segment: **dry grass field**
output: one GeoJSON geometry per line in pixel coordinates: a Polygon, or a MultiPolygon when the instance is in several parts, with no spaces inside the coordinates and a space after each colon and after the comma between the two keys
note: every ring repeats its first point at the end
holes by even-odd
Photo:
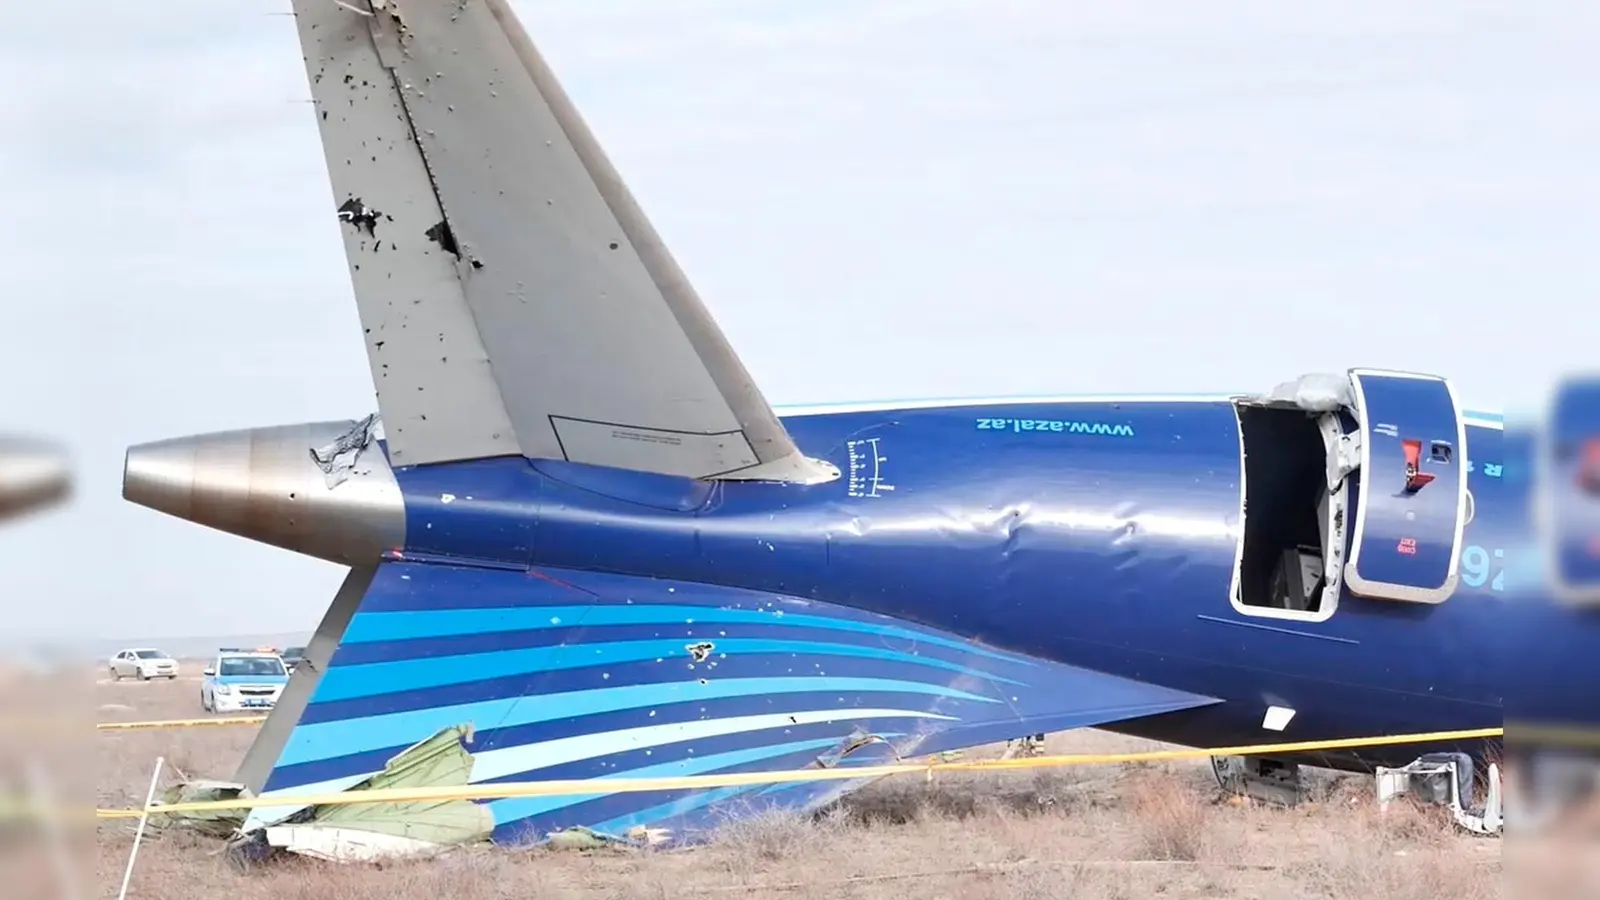
{"type": "MultiPolygon", "coordinates": [[[[1397,805],[1380,814],[1368,779],[1328,777],[1316,801],[1290,811],[1223,802],[1205,762],[1179,762],[963,775],[881,781],[814,818],[775,817],[733,824],[711,845],[678,851],[470,850],[427,862],[345,867],[302,860],[240,875],[221,860],[219,843],[182,832],[163,835],[142,847],[129,896],[149,900],[225,897],[234,900],[396,900],[441,896],[459,900],[657,900],[737,896],[751,900],[902,900],[1006,900],[1187,898],[1369,900],[1483,900],[1501,897],[1501,841],[1458,835],[1441,812],[1397,805]]],[[[247,726],[101,733],[96,739],[100,807],[139,806],[158,754],[187,776],[229,778],[255,730],[247,726]]],[[[93,691],[98,721],[198,716],[198,663],[185,663],[186,675],[173,683],[108,683],[100,672],[93,691]]],[[[132,821],[104,821],[97,828],[97,897],[115,897],[132,839],[132,821]]],[[[1091,730],[1052,736],[1049,752],[1127,751],[1156,746],[1091,730]]]]}

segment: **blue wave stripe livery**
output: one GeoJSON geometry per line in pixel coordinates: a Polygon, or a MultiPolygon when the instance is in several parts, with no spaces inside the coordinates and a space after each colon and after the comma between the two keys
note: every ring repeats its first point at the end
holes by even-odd
{"type": "Polygon", "coordinates": [[[896,735],[930,724],[928,718],[879,710],[877,716],[836,715],[832,720],[807,719],[806,724],[784,727],[782,713],[698,722],[652,735],[635,734],[614,736],[609,747],[601,748],[591,741],[585,745],[560,747],[558,741],[512,747],[475,754],[472,783],[488,783],[556,779],[588,779],[656,765],[666,760],[699,758],[773,744],[826,738],[840,745],[842,736],[857,730],[896,735]],[[737,723],[722,732],[715,729],[723,720],[737,723]],[[697,730],[692,726],[705,724],[710,728],[697,730]]]}
{"type": "MultiPolygon", "coordinates": [[[[552,569],[533,579],[525,571],[396,561],[383,563],[295,726],[274,755],[263,791],[291,796],[305,785],[341,784],[379,770],[394,754],[445,727],[472,724],[476,782],[620,777],[646,772],[764,771],[806,765],[854,734],[875,734],[893,740],[853,751],[841,766],[1051,730],[1213,704],[1216,700],[1064,664],[992,651],[900,619],[756,590],[552,569]],[[418,604],[447,598],[453,609],[394,611],[395,597],[418,604]],[[704,641],[714,645],[707,658],[696,663],[686,648],[704,641]],[[477,640],[475,653],[440,653],[477,640]]],[[[693,831],[731,812],[730,802],[811,808],[863,783],[852,781],[736,794],[690,789],[633,794],[598,793],[497,810],[497,842],[574,825],[621,821],[693,831]]],[[[251,820],[274,822],[293,807],[277,807],[251,820]]]]}
{"type": "MultiPolygon", "coordinates": [[[[958,649],[921,642],[914,647],[900,640],[887,641],[882,636],[853,631],[831,630],[784,625],[781,619],[770,623],[716,623],[706,624],[581,626],[575,629],[552,628],[455,635],[403,640],[346,644],[339,647],[331,661],[332,667],[418,660],[572,644],[574,632],[581,632],[585,643],[616,643],[673,638],[687,644],[705,640],[717,641],[727,639],[821,642],[879,649],[895,648],[900,652],[969,665],[984,664],[993,657],[973,649],[958,649]]],[[[1007,661],[1019,671],[1035,667],[1031,661],[1021,658],[1007,661]]]]}
{"type": "Polygon", "coordinates": [[[375,612],[359,614],[348,627],[342,643],[353,644],[500,632],[631,624],[670,626],[697,624],[781,623],[815,628],[859,632],[882,637],[929,643],[1019,664],[1032,665],[1025,657],[993,651],[972,643],[895,626],[789,612],[781,610],[735,609],[673,604],[606,605],[601,601],[589,606],[540,606],[375,612]]]}
{"type": "Polygon", "coordinates": [[[840,796],[875,779],[863,779],[859,781],[843,781],[787,783],[769,786],[757,785],[706,789],[632,813],[616,816],[589,827],[598,833],[625,838],[629,829],[640,826],[660,827],[681,839],[683,831],[698,832],[713,830],[734,804],[729,801],[739,800],[739,812],[745,814],[770,809],[801,807],[820,808],[840,796]],[[700,815],[713,806],[718,807],[717,815],[700,815]]]}
{"type": "Polygon", "coordinates": [[[695,794],[606,820],[589,827],[597,833],[618,837],[625,837],[628,830],[640,826],[650,826],[698,811],[709,806],[759,791],[759,786],[740,786],[734,787],[707,789],[695,794]]]}
{"type": "MultiPolygon", "coordinates": [[[[648,716],[644,726],[616,714],[579,720],[579,724],[555,723],[558,727],[536,726],[479,733],[470,748],[475,756],[472,783],[525,780],[536,771],[541,778],[587,778],[660,761],[664,756],[722,752],[774,740],[831,737],[837,740],[842,731],[860,729],[874,733],[903,733],[957,720],[951,715],[917,710],[869,705],[845,708],[827,708],[837,697],[820,698],[822,705],[741,715],[715,715],[696,704],[680,705],[679,716],[648,716]]],[[[403,746],[294,766],[280,766],[273,772],[266,794],[305,786],[329,784],[346,778],[376,774],[403,746]]]]}
{"type": "MultiPolygon", "coordinates": [[[[762,762],[793,754],[826,749],[839,743],[838,738],[823,738],[756,747],[701,757],[681,759],[599,777],[596,781],[631,779],[685,777],[705,774],[732,767],[757,762],[762,762]]],[[[613,792],[598,791],[592,794],[561,796],[514,798],[489,801],[487,805],[493,814],[498,828],[518,820],[617,795],[613,792]]]]}
{"type": "MultiPolygon", "coordinates": [[[[681,841],[684,831],[699,832],[714,830],[734,805],[730,801],[741,800],[737,805],[741,813],[759,812],[764,809],[803,807],[818,808],[875,779],[865,778],[858,781],[800,782],[771,785],[753,785],[703,789],[639,811],[613,817],[589,826],[598,833],[624,838],[629,830],[638,826],[660,827],[681,841]],[[715,815],[702,815],[709,807],[718,807],[715,815]]],[[[851,756],[840,762],[839,766],[888,764],[894,760],[877,758],[861,759],[851,756]]]]}
{"type": "MultiPolygon", "coordinates": [[[[876,779],[864,778],[859,780],[799,782],[692,790],[673,799],[637,811],[612,816],[588,826],[599,833],[625,838],[628,830],[637,826],[647,826],[665,831],[670,839],[678,841],[704,835],[735,815],[747,815],[769,809],[818,809],[876,779]]],[[[833,764],[837,768],[883,765],[901,761],[893,745],[905,734],[889,732],[875,732],[887,742],[866,744],[833,764]]]]}
{"type": "MultiPolygon", "coordinates": [[[[834,728],[847,730],[859,726],[875,730],[888,728],[907,729],[915,726],[920,716],[925,729],[930,718],[952,725],[977,713],[974,705],[963,701],[899,693],[861,693],[848,695],[849,706],[842,704],[838,693],[800,692],[768,698],[729,697],[714,701],[693,701],[661,705],[644,710],[628,709],[591,716],[477,731],[472,751],[485,754],[526,750],[530,754],[587,735],[614,734],[624,743],[606,752],[589,754],[597,767],[627,751],[674,743],[670,740],[642,741],[641,730],[652,726],[695,725],[704,722],[733,724],[757,716],[779,716],[798,737],[807,723],[817,721],[818,713],[832,707],[834,728]]],[[[408,743],[294,764],[278,764],[264,788],[271,791],[284,790],[302,785],[324,783],[354,774],[379,772],[393,755],[405,749],[408,743]]],[[[983,709],[991,716],[1010,717],[1004,706],[991,703],[983,709]]],[[[574,778],[592,773],[574,771],[574,778]]]]}
{"type": "MultiPolygon", "coordinates": [[[[672,826],[687,831],[703,831],[732,811],[724,801],[731,796],[752,795],[764,786],[760,785],[731,788],[682,788],[624,794],[586,795],[582,802],[541,810],[521,819],[519,828],[507,819],[497,833],[517,832],[542,834],[573,822],[607,822],[609,827],[624,829],[636,824],[652,824],[637,810],[642,806],[672,808],[674,815],[686,817],[672,826]]],[[[675,770],[668,766],[647,766],[613,776],[619,778],[660,777],[796,770],[814,766],[823,753],[840,747],[838,739],[819,746],[817,742],[803,740],[784,743],[785,749],[776,755],[762,752],[762,746],[773,752],[779,749],[772,745],[758,745],[743,752],[713,751],[695,760],[695,766],[675,770]],[[647,769],[652,772],[666,770],[661,776],[644,774],[647,769]]],[[[872,779],[844,781],[804,782],[775,786],[789,789],[783,796],[743,802],[743,806],[771,807],[825,802],[872,779]]],[[[839,766],[869,765],[893,761],[894,755],[889,743],[876,743],[868,746],[882,749],[876,756],[859,750],[835,764],[839,766]]],[[[881,734],[887,740],[906,736],[899,732],[881,734]]]]}
{"type": "MultiPolygon", "coordinates": [[[[641,641],[584,643],[487,653],[352,665],[329,669],[314,695],[317,703],[364,698],[393,693],[551,671],[670,659],[691,660],[687,647],[698,642],[679,638],[641,641]]],[[[940,659],[882,648],[811,641],[719,638],[709,639],[711,658],[772,654],[854,657],[922,665],[1012,684],[1022,683],[940,659]]]]}
{"type": "Polygon", "coordinates": [[[904,661],[848,657],[819,657],[760,654],[717,659],[698,664],[679,658],[543,671],[358,698],[310,703],[302,717],[301,725],[450,706],[460,706],[517,696],[581,691],[706,678],[751,678],[804,676],[861,677],[939,684],[989,696],[1016,693],[1015,687],[981,675],[966,675],[904,661]]]}
{"type": "Polygon", "coordinates": [[[636,685],[528,697],[518,696],[498,700],[299,725],[285,746],[277,765],[289,765],[399,745],[407,746],[444,728],[470,722],[477,728],[503,728],[624,710],[642,710],[657,704],[815,691],[835,692],[846,695],[862,692],[892,692],[929,695],[987,703],[999,701],[947,687],[900,680],[866,678],[782,677],[741,679],[725,678],[636,685]]]}

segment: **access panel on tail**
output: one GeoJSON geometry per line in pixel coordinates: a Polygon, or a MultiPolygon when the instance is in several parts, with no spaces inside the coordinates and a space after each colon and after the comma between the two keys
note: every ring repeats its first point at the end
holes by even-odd
{"type": "Polygon", "coordinates": [[[838,477],[837,469],[802,456],[503,0],[464,3],[417,0],[294,0],[293,4],[370,363],[393,462],[402,466],[517,454],[674,475],[814,483],[838,477]]]}
{"type": "MultiPolygon", "coordinates": [[[[572,825],[619,834],[639,825],[666,831],[668,840],[691,839],[732,812],[766,806],[808,810],[860,784],[845,782],[607,794],[601,782],[608,777],[663,777],[867,764],[1210,705],[1211,698],[995,650],[895,618],[780,595],[684,582],[564,570],[513,571],[393,561],[352,573],[241,768],[239,780],[267,797],[342,790],[381,770],[390,757],[444,728],[470,726],[473,783],[597,778],[593,794],[489,800],[498,842],[523,842],[572,825]]],[[[297,809],[289,804],[253,811],[245,829],[277,822],[297,809]]]]}

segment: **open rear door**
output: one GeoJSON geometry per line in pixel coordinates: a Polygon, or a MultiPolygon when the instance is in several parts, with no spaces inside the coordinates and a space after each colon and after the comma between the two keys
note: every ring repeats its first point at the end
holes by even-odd
{"type": "Polygon", "coordinates": [[[1370,598],[1422,603],[1441,603],[1452,595],[1457,585],[1468,499],[1465,461],[1465,425],[1451,385],[1443,378],[1419,374],[1354,368],[1350,373],[1361,437],[1360,498],[1356,508],[1351,550],[1345,572],[1347,585],[1353,593],[1370,598]]]}

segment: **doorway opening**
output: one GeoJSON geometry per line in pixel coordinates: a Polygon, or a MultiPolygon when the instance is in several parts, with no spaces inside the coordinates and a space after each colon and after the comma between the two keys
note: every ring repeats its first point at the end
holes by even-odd
{"type": "Polygon", "coordinates": [[[1235,601],[1244,611],[1273,611],[1323,619],[1333,610],[1324,608],[1325,566],[1330,495],[1327,485],[1328,451],[1321,415],[1297,408],[1240,405],[1235,406],[1241,427],[1244,457],[1244,534],[1235,601]]]}

